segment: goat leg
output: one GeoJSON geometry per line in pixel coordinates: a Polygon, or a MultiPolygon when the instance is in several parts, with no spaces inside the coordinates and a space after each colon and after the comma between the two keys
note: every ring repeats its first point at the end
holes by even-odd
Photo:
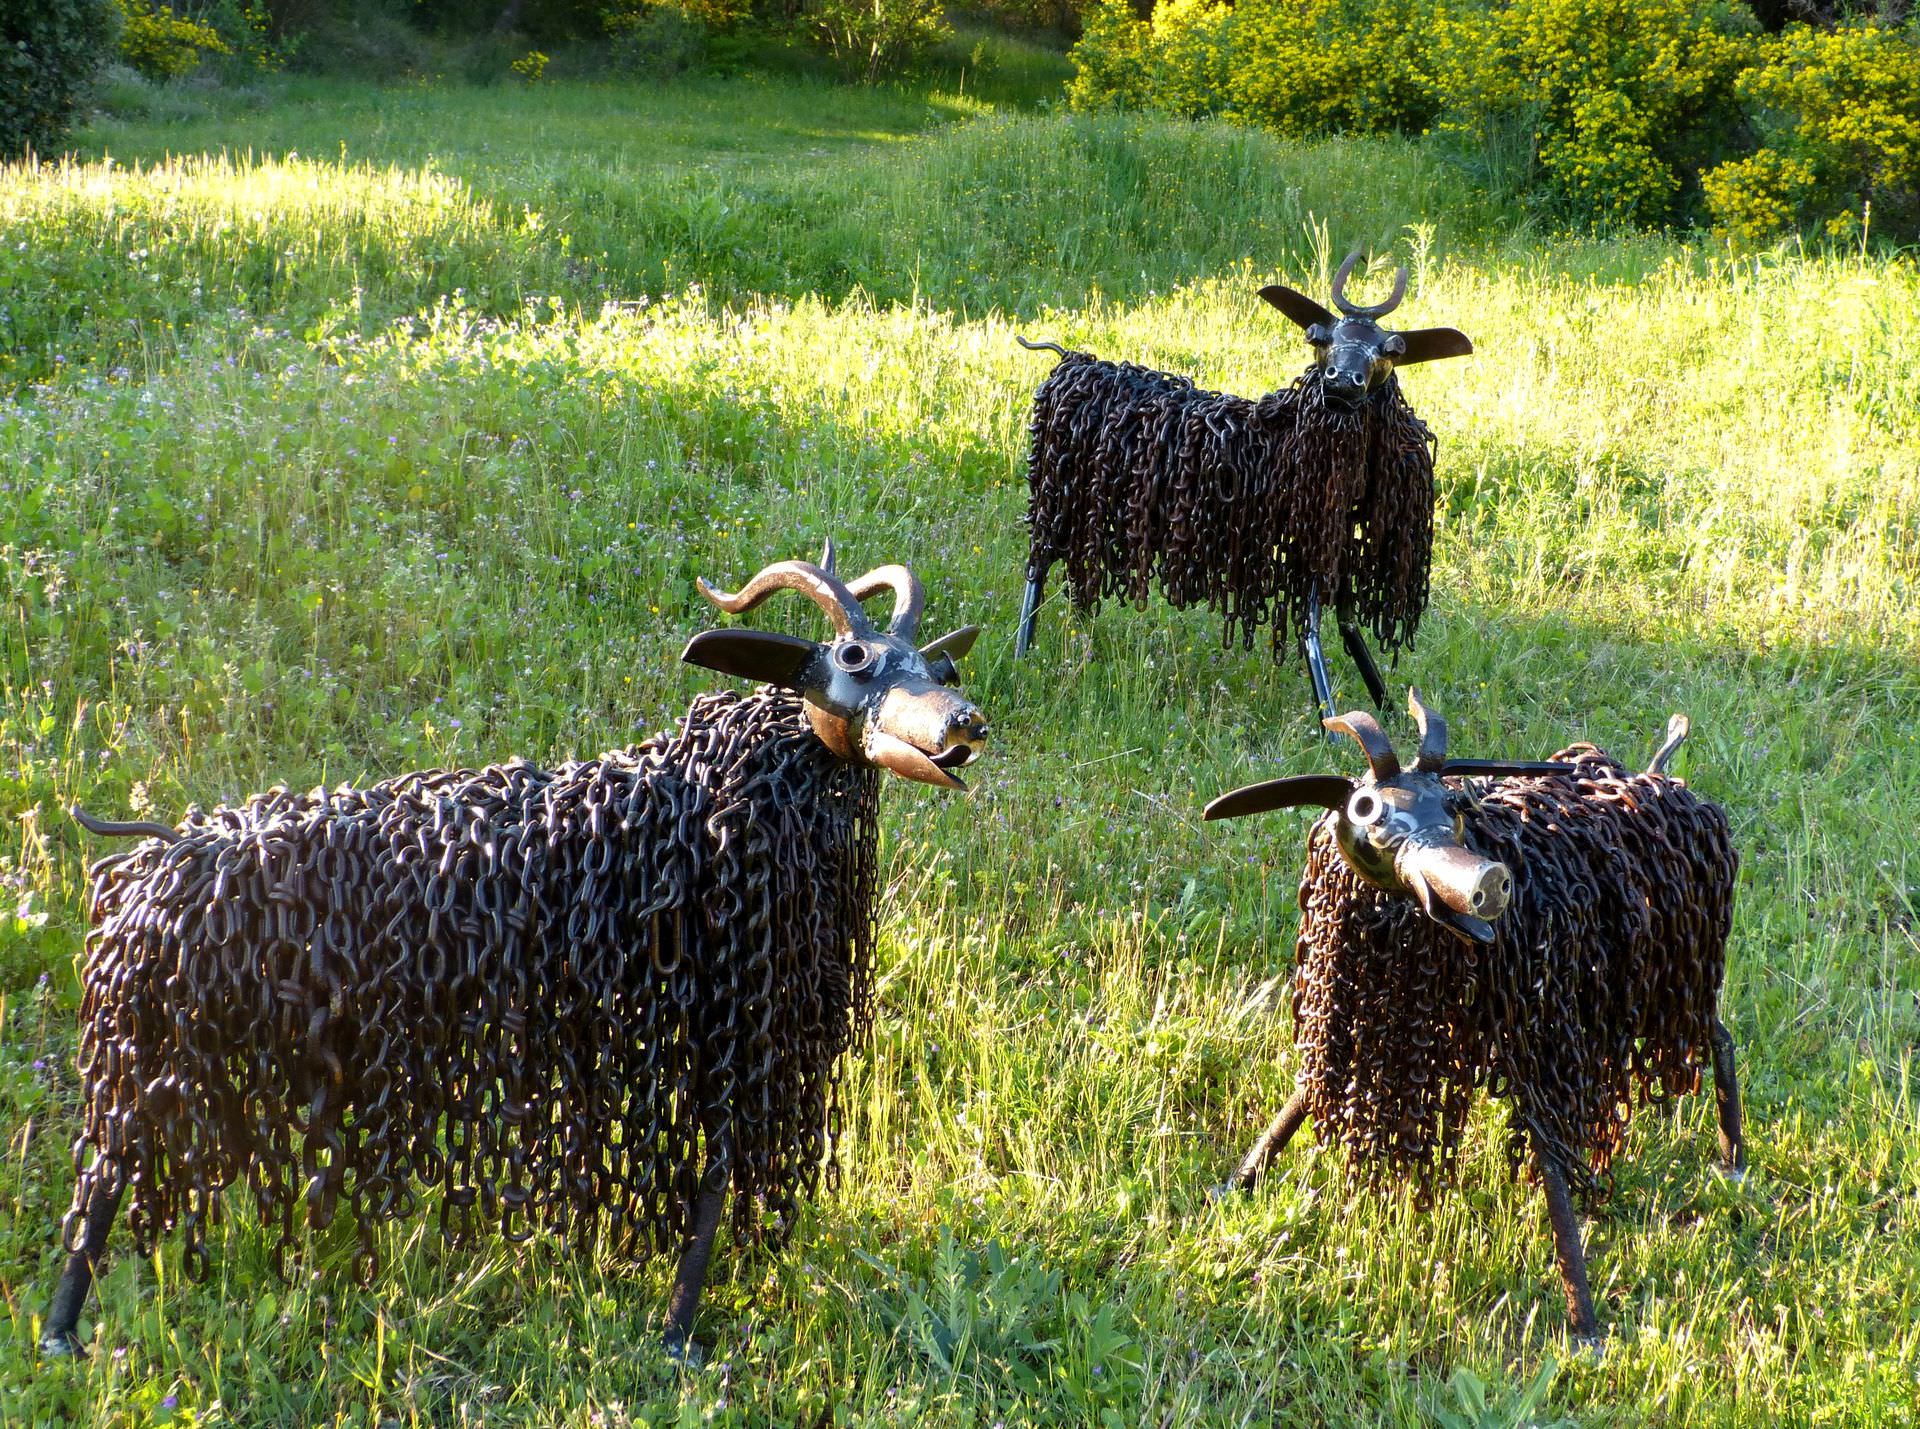
{"type": "Polygon", "coordinates": [[[86,1355],[77,1333],[77,1322],[103,1256],[108,1235],[125,1191],[124,1174],[110,1193],[96,1181],[88,1207],[81,1242],[71,1253],[52,1298],[40,1343],[41,1352],[51,1358],[81,1358],[86,1355]]]}
{"type": "Polygon", "coordinates": [[[1591,1296],[1580,1227],[1563,1173],[1555,1158],[1536,1142],[1534,1150],[1535,1163],[1548,1203],[1558,1265],[1574,1334],[1577,1340],[1590,1344],[1597,1343],[1601,1334],[1591,1296]]]}
{"type": "Polygon", "coordinates": [[[1015,658],[1023,658],[1032,645],[1038,608],[1041,602],[1047,570],[1041,568],[1037,572],[1030,566],[1024,594],[1021,613],[1016,635],[1015,658]]]}
{"type": "MultiPolygon", "coordinates": [[[[1323,653],[1320,634],[1320,603],[1317,587],[1310,591],[1306,628],[1303,638],[1303,646],[1323,722],[1334,717],[1334,696],[1323,653]]],[[[1324,736],[1330,744],[1337,742],[1337,736],[1328,730],[1324,736]]]]}
{"type": "Polygon", "coordinates": [[[680,1363],[689,1362],[691,1330],[702,1292],[725,1199],[727,1181],[723,1169],[710,1164],[704,1187],[696,1204],[692,1226],[677,1269],[670,1297],[664,1343],[669,1357],[680,1363]]]}
{"type": "Polygon", "coordinates": [[[1343,645],[1358,669],[1376,709],[1386,714],[1388,705],[1386,688],[1380,672],[1363,638],[1359,625],[1350,615],[1342,612],[1338,621],[1343,645]]]}
{"type": "Polygon", "coordinates": [[[1712,1039],[1714,1079],[1720,1138],[1720,1146],[1724,1167],[1735,1180],[1744,1177],[1745,1163],[1741,1100],[1736,1073],[1734,1042],[1727,1027],[1716,1017],[1713,1026],[1712,1039]]]}
{"type": "Polygon", "coordinates": [[[1287,1145],[1307,1118],[1309,1097],[1306,1087],[1299,1087],[1291,1096],[1266,1130],[1252,1145],[1226,1188],[1231,1191],[1252,1191],[1270,1163],[1287,1145]]]}

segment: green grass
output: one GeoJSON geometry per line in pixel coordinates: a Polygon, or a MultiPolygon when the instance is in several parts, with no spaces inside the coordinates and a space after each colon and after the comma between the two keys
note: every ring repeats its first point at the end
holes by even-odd
{"type": "Polygon", "coordinates": [[[1332,143],[1297,150],[1221,127],[1015,114],[930,91],[847,92],[799,81],[731,80],[651,89],[296,86],[275,106],[85,133],[77,167],[0,174],[0,300],[14,333],[0,418],[0,867],[15,914],[1,919],[0,1420],[124,1423],[1057,1424],[1884,1424],[1920,1414],[1920,1131],[1916,1127],[1920,637],[1920,276],[1910,261],[1784,252],[1741,261],[1663,240],[1563,243],[1506,227],[1417,145],[1332,143]],[[928,580],[931,622],[988,627],[964,674],[996,734],[966,798],[888,788],[881,1015],[870,1047],[851,1058],[848,1173],[777,1258],[720,1257],[700,1328],[710,1363],[681,1378],[654,1348],[668,1270],[501,1244],[450,1254],[415,1223],[382,1232],[388,1268],[368,1291],[350,1282],[350,1237],[319,1236],[296,1284],[273,1280],[261,1231],[235,1198],[204,1286],[116,1241],[86,1365],[34,1365],[77,1113],[72,1053],[84,864],[95,853],[59,809],[167,816],[268,785],[376,778],[427,764],[593,752],[659,727],[715,679],[674,663],[686,635],[713,622],[692,588],[815,549],[830,530],[850,563],[909,560],[928,580]],[[1540,1196],[1503,1178],[1498,1110],[1475,1118],[1460,1192],[1421,1218],[1398,1196],[1351,1192],[1334,1157],[1299,1142],[1257,1197],[1217,1204],[1208,1195],[1291,1086],[1287,975],[1302,821],[1201,827],[1204,799],[1252,778],[1353,762],[1318,741],[1300,671],[1221,646],[1206,613],[1045,610],[1036,657],[1014,665],[1025,409],[1046,362],[1012,344],[1016,329],[1260,392],[1293,374],[1305,349],[1250,290],[1276,276],[1316,289],[1349,240],[1396,241],[1418,270],[1405,321],[1463,326],[1477,355],[1408,373],[1410,399],[1442,437],[1435,602],[1402,677],[1416,677],[1467,753],[1543,754],[1577,736],[1644,758],[1676,707],[1695,718],[1683,772],[1730,809],[1744,860],[1724,1007],[1742,1051],[1754,1171],[1738,1188],[1717,1177],[1706,1098],[1637,1119],[1614,1205],[1589,1228],[1607,1349],[1571,1356],[1540,1196]]]}

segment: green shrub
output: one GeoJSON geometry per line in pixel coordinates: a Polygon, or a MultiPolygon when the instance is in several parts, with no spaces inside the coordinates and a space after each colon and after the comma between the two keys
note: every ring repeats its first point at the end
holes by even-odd
{"type": "Polygon", "coordinates": [[[1083,14],[1092,8],[1088,0],[971,0],[964,8],[965,18],[983,20],[995,28],[1033,35],[1047,34],[1070,38],[1077,36],[1081,31],[1083,14]]]}
{"type": "Polygon", "coordinates": [[[110,0],[0,0],[0,159],[16,157],[30,151],[49,152],[66,131],[80,96],[111,51],[118,16],[110,0]]]}
{"type": "Polygon", "coordinates": [[[621,5],[607,15],[605,23],[611,40],[610,60],[615,69],[623,73],[667,78],[699,67],[706,55],[709,24],[675,3],[648,5],[621,5]]]}
{"type": "Polygon", "coordinates": [[[219,33],[210,26],[179,15],[166,4],[154,4],[149,0],[117,0],[123,21],[119,51],[124,62],[150,80],[161,81],[180,77],[198,68],[203,55],[226,55],[232,52],[219,33]]]}
{"type": "Polygon", "coordinates": [[[1400,0],[1171,0],[1140,20],[1126,0],[1102,0],[1071,55],[1077,70],[1068,95],[1075,106],[1145,108],[1186,116],[1223,115],[1287,136],[1444,131],[1498,194],[1526,196],[1562,216],[1600,225],[1661,223],[1698,206],[1697,173],[1732,155],[1745,130],[1733,82],[1751,58],[1759,27],[1737,0],[1400,0]]]}
{"type": "Polygon", "coordinates": [[[1859,226],[1870,204],[1874,223],[1908,241],[1920,234],[1920,33],[1855,22],[1826,32],[1795,24],[1765,43],[1758,63],[1739,76],[1738,89],[1766,143],[1750,158],[1721,165],[1702,178],[1716,229],[1729,236],[1755,242],[1790,228],[1813,224],[1836,236],[1859,226]]]}
{"type": "Polygon", "coordinates": [[[950,35],[941,0],[816,0],[807,13],[806,24],[813,37],[849,73],[871,84],[883,75],[912,69],[950,35]]]}

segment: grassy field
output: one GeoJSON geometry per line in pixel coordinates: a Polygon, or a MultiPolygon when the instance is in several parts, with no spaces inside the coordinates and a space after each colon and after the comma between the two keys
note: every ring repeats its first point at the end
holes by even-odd
{"type": "Polygon", "coordinates": [[[1013,112],[961,94],[745,79],[646,89],[295,86],[268,103],[198,100],[184,119],[102,122],[72,164],[0,173],[0,869],[11,914],[0,914],[0,1421],[150,1424],[1889,1424],[1920,1415],[1920,964],[1914,942],[1920,812],[1920,274],[1910,259],[1547,238],[1484,208],[1422,147],[1338,141],[1300,149],[1227,128],[1013,112]],[[849,1070],[852,1135],[846,1175],[777,1258],[720,1257],[699,1330],[709,1362],[681,1376],[655,1348],[668,1268],[572,1258],[544,1243],[443,1253],[420,1224],[382,1232],[388,1270],[365,1292],[349,1277],[350,1236],[318,1236],[301,1279],[278,1283],[251,1214],[230,1216],[203,1286],[117,1237],[85,1364],[35,1365],[77,1115],[73,1038],[84,865],[96,852],[59,810],[166,817],[269,785],[375,778],[430,764],[591,753],[658,729],[714,678],[675,664],[687,634],[714,622],[692,587],[815,550],[831,531],[850,565],[907,560],[928,580],[931,622],[987,627],[964,675],[996,733],[966,797],[888,788],[881,1019],[849,1070]],[[1460,1192],[1422,1218],[1401,1197],[1351,1192],[1336,1159],[1298,1142],[1258,1196],[1217,1204],[1208,1195],[1292,1085],[1286,982],[1304,818],[1202,827],[1201,802],[1249,779],[1357,762],[1317,738],[1303,673],[1221,644],[1206,613],[1045,610],[1036,657],[1015,666],[1025,409],[1046,362],[1012,343],[1018,330],[1264,392],[1300,369],[1305,347],[1251,292],[1275,276],[1320,293],[1330,260],[1358,241],[1393,246],[1417,271],[1405,323],[1461,325],[1478,353],[1408,374],[1410,400],[1442,436],[1436,596],[1402,678],[1417,678],[1464,753],[1540,756],[1579,736],[1642,760],[1676,708],[1695,720],[1681,772],[1729,808],[1744,861],[1723,1009],[1742,1050],[1754,1174],[1736,1187],[1715,1174],[1708,1098],[1638,1118],[1613,1205],[1588,1230],[1606,1349],[1570,1354],[1542,1198],[1504,1179],[1499,1111],[1475,1119],[1460,1192]]]}

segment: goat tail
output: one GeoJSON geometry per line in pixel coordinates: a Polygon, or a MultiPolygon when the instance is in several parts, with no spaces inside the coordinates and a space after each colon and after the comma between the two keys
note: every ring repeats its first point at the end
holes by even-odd
{"type": "Polygon", "coordinates": [[[1069,355],[1065,349],[1057,344],[1049,342],[1030,342],[1018,334],[1014,334],[1014,340],[1027,350],[1050,350],[1063,359],[1069,355]]]}
{"type": "Polygon", "coordinates": [[[170,843],[181,841],[182,836],[176,829],[151,821],[118,822],[95,819],[76,804],[69,806],[68,813],[84,830],[97,836],[116,837],[154,837],[170,843]]]}
{"type": "Polygon", "coordinates": [[[1686,739],[1690,731],[1690,722],[1686,714],[1676,713],[1670,717],[1666,739],[1654,755],[1646,772],[1650,774],[1664,774],[1668,761],[1686,739]]]}

